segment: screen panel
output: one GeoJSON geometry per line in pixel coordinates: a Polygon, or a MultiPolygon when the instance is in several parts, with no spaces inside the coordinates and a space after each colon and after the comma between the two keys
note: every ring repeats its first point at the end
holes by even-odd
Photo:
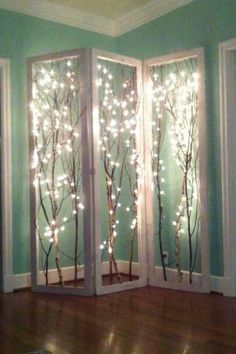
{"type": "Polygon", "coordinates": [[[182,288],[180,287],[193,288],[202,287],[203,263],[205,268],[207,253],[202,250],[206,248],[205,232],[205,217],[203,217],[202,202],[205,198],[200,187],[205,184],[205,178],[202,179],[202,165],[200,169],[200,162],[203,157],[202,150],[200,154],[200,144],[205,145],[199,130],[202,122],[201,97],[200,84],[203,79],[197,56],[185,56],[171,59],[167,57],[165,61],[153,59],[146,67],[146,74],[148,79],[150,99],[148,104],[150,116],[148,132],[151,136],[151,141],[149,145],[150,157],[149,161],[151,171],[149,176],[150,190],[146,195],[150,198],[151,212],[151,226],[149,230],[152,234],[153,246],[152,263],[154,283],[168,287],[182,288]]]}
{"type": "Polygon", "coordinates": [[[142,121],[140,115],[140,108],[141,102],[139,82],[140,68],[128,60],[125,62],[110,58],[98,57],[97,62],[97,88],[99,131],[99,141],[97,170],[100,172],[95,176],[98,180],[99,198],[98,202],[100,210],[100,227],[98,231],[97,256],[100,260],[97,264],[99,269],[100,287],[110,287],[116,285],[116,289],[125,284],[131,283],[127,286],[137,286],[137,282],[142,278],[140,263],[141,243],[142,224],[144,220],[144,205],[143,188],[144,164],[142,148],[142,121]]]}
{"type": "Polygon", "coordinates": [[[32,160],[35,209],[34,226],[34,236],[36,239],[35,256],[36,285],[63,288],[69,287],[76,288],[84,288],[85,281],[84,258],[84,195],[82,179],[81,124],[82,115],[80,97],[80,56],[59,57],[33,62],[31,66],[31,111],[33,142],[33,162],[32,160]]]}

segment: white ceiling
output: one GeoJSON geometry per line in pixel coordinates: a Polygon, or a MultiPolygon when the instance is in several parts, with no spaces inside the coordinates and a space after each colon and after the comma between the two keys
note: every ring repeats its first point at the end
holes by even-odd
{"type": "Polygon", "coordinates": [[[68,25],[87,30],[108,35],[115,37],[125,33],[178,8],[187,4],[195,0],[0,0],[0,7],[8,10],[17,12],[68,25]]]}
{"type": "MultiPolygon", "coordinates": [[[[151,2],[151,0],[47,0],[53,3],[58,4],[79,10],[98,15],[113,19],[117,19],[119,17],[144,5],[151,2]]],[[[156,0],[156,2],[160,2],[160,0],[156,0]]]]}

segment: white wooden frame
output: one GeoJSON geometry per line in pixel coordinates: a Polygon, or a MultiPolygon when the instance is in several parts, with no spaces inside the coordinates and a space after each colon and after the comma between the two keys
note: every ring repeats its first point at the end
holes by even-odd
{"type": "MultiPolygon", "coordinates": [[[[94,199],[95,221],[95,244],[96,264],[95,268],[96,288],[96,295],[115,292],[123,290],[145,286],[147,283],[147,270],[146,251],[145,218],[145,208],[144,203],[138,212],[138,254],[139,262],[135,265],[138,270],[139,279],[132,281],[128,281],[120,284],[102,285],[102,276],[103,272],[101,261],[101,252],[100,248],[101,240],[101,229],[99,219],[101,221],[99,183],[99,160],[100,162],[99,153],[99,123],[98,100],[98,91],[96,83],[97,81],[97,67],[98,59],[102,59],[136,67],[137,69],[137,80],[138,94],[140,98],[140,104],[138,117],[140,134],[137,140],[140,145],[140,150],[143,154],[143,140],[144,142],[143,134],[142,89],[142,66],[141,61],[132,58],[97,50],[93,50],[93,60],[92,58],[93,66],[93,82],[92,86],[93,90],[93,120],[94,156],[94,186],[95,188],[94,193],[95,201],[94,199]]],[[[145,200],[145,194],[144,184],[140,193],[143,201],[145,200]]]]}
{"type": "Polygon", "coordinates": [[[145,150],[146,172],[146,210],[148,251],[149,281],[150,285],[176,289],[205,292],[209,291],[209,253],[207,215],[207,187],[206,164],[206,130],[205,107],[205,83],[204,52],[202,48],[195,49],[155,58],[144,61],[144,76],[145,88],[144,92],[145,102],[145,115],[144,119],[145,123],[145,150]],[[153,210],[152,201],[152,196],[151,183],[152,179],[151,158],[152,143],[151,140],[152,133],[151,128],[151,95],[149,91],[150,83],[149,68],[154,65],[160,65],[174,62],[192,57],[196,58],[198,63],[198,68],[200,76],[199,97],[199,129],[200,183],[200,205],[201,228],[200,232],[201,256],[201,274],[193,273],[193,284],[187,284],[183,281],[182,283],[177,282],[175,271],[167,267],[167,273],[170,280],[166,281],[161,278],[157,277],[158,268],[155,264],[154,253],[154,245],[153,216],[151,211],[153,210]]]}
{"type": "MultiPolygon", "coordinates": [[[[30,170],[30,178],[31,184],[30,188],[31,220],[31,286],[33,291],[42,292],[81,295],[90,295],[94,294],[94,286],[93,277],[94,273],[93,264],[94,253],[92,229],[93,231],[93,214],[92,171],[91,167],[92,151],[92,145],[91,141],[92,137],[91,126],[91,106],[92,102],[91,89],[91,50],[79,49],[77,50],[40,56],[28,59],[28,102],[32,102],[32,92],[31,88],[32,82],[32,67],[35,63],[72,57],[80,57],[80,75],[81,79],[80,92],[80,100],[82,116],[81,119],[81,136],[83,137],[82,150],[82,181],[85,207],[84,212],[84,233],[83,237],[84,243],[84,287],[74,287],[70,286],[62,287],[50,285],[39,285],[39,281],[41,277],[39,270],[38,259],[38,239],[35,235],[35,228],[34,221],[36,213],[35,206],[36,208],[37,198],[33,184],[34,176],[34,169],[30,170]]],[[[34,138],[32,134],[32,113],[30,109],[29,110],[30,144],[30,161],[32,161],[32,152],[34,144],[34,138]]],[[[68,268],[68,274],[70,273],[68,268]]]]}
{"type": "Polygon", "coordinates": [[[224,266],[225,288],[224,294],[230,296],[236,296],[236,263],[235,259],[236,249],[236,240],[235,236],[236,224],[236,165],[235,161],[236,151],[236,142],[235,138],[236,130],[236,107],[235,103],[236,97],[236,38],[224,42],[219,45],[220,68],[220,92],[221,114],[221,154],[222,188],[222,203],[223,225],[224,266]]]}
{"type": "Polygon", "coordinates": [[[12,197],[12,169],[11,156],[11,123],[10,100],[10,62],[8,59],[0,58],[0,66],[1,78],[0,82],[1,88],[1,102],[0,106],[1,110],[1,172],[1,196],[2,230],[2,267],[3,265],[2,274],[2,288],[3,292],[9,292],[13,291],[12,276],[13,271],[12,266],[12,197]]]}

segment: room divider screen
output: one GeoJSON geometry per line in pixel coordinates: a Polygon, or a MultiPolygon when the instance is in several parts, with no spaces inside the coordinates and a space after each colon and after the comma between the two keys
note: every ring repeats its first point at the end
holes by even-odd
{"type": "Polygon", "coordinates": [[[93,49],[81,49],[74,51],[48,55],[29,59],[28,66],[30,117],[31,207],[32,259],[32,288],[36,291],[87,295],[108,293],[143,286],[147,284],[175,288],[206,291],[208,282],[208,258],[206,219],[205,128],[203,96],[204,90],[203,52],[198,50],[182,53],[175,56],[149,60],[144,63],[144,91],[142,61],[93,49]]]}

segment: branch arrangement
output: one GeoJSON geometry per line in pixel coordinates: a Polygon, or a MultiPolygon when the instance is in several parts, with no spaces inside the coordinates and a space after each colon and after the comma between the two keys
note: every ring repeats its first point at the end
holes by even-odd
{"type": "Polygon", "coordinates": [[[116,258],[116,242],[118,237],[128,238],[129,242],[129,280],[132,280],[132,269],[134,250],[134,242],[137,235],[138,219],[138,208],[140,189],[140,177],[142,168],[141,165],[139,152],[137,150],[137,119],[138,105],[136,68],[124,66],[121,64],[110,64],[110,69],[107,68],[107,62],[101,61],[98,67],[99,71],[99,81],[98,79],[100,103],[99,106],[100,128],[100,146],[103,174],[105,178],[106,188],[106,200],[108,232],[107,238],[101,246],[102,251],[107,251],[109,260],[109,280],[112,285],[114,275],[120,283],[122,281],[116,258]],[[118,234],[119,222],[119,216],[123,212],[127,212],[132,215],[132,220],[130,226],[131,231],[127,234],[118,234]],[[122,196],[122,192],[127,193],[128,190],[130,203],[123,207],[121,203],[122,196]]]}
{"type": "MultiPolygon", "coordinates": [[[[34,144],[33,163],[35,174],[34,184],[37,197],[37,205],[35,227],[39,243],[42,267],[45,277],[45,284],[50,285],[49,269],[56,268],[58,277],[58,284],[63,287],[65,283],[63,272],[64,263],[74,266],[74,287],[78,286],[78,273],[82,268],[83,261],[82,212],[84,208],[82,192],[82,181],[80,121],[83,113],[80,109],[79,57],[72,57],[33,64],[33,99],[32,103],[34,144]]],[[[167,242],[164,230],[166,223],[166,194],[164,186],[169,184],[165,175],[166,165],[165,158],[170,152],[176,163],[174,169],[178,170],[176,183],[177,191],[177,209],[172,217],[173,236],[175,252],[175,265],[180,282],[183,278],[183,257],[188,257],[188,278],[191,285],[197,260],[199,231],[200,227],[199,190],[198,79],[195,59],[187,59],[179,62],[151,67],[153,111],[152,130],[152,155],[153,189],[158,211],[155,230],[158,241],[163,278],[167,282],[167,271],[165,261],[165,249],[167,242]],[[188,251],[184,253],[186,241],[188,251]]],[[[100,145],[100,176],[105,186],[107,232],[102,237],[102,258],[107,257],[109,265],[109,282],[123,282],[118,260],[120,254],[117,239],[128,240],[128,277],[131,282],[134,277],[133,267],[138,231],[142,181],[144,167],[140,154],[138,113],[140,99],[138,95],[136,67],[99,59],[98,71],[99,115],[100,145]],[[120,228],[120,218],[126,212],[130,225],[120,228]]],[[[176,199],[176,195],[171,195],[172,199],[176,199]]]]}
{"type": "Polygon", "coordinates": [[[77,286],[79,259],[82,255],[80,235],[80,221],[79,212],[85,208],[82,202],[80,140],[80,120],[81,116],[79,100],[79,63],[78,58],[72,58],[62,59],[34,64],[33,69],[33,100],[31,105],[33,116],[33,125],[34,145],[33,166],[35,173],[34,185],[36,190],[37,200],[35,225],[40,246],[40,251],[42,263],[42,269],[44,273],[46,285],[50,285],[49,274],[50,268],[56,267],[60,286],[64,286],[64,281],[62,265],[62,256],[74,265],[74,286],[77,286]]]}
{"type": "Polygon", "coordinates": [[[176,164],[182,176],[181,179],[179,195],[179,201],[176,212],[176,218],[171,222],[175,228],[174,238],[175,244],[176,267],[179,281],[182,281],[183,275],[181,264],[181,255],[183,256],[182,246],[184,234],[187,234],[188,252],[188,265],[189,283],[192,284],[192,276],[196,264],[200,223],[199,198],[199,167],[198,163],[199,153],[198,124],[198,75],[195,68],[196,64],[193,58],[182,61],[151,68],[151,72],[153,87],[153,147],[152,160],[153,176],[155,196],[158,203],[159,208],[157,232],[161,262],[163,271],[163,279],[167,281],[166,269],[163,252],[163,235],[164,213],[163,197],[165,193],[162,189],[163,184],[165,180],[162,176],[163,169],[165,167],[161,156],[164,156],[163,149],[163,142],[167,143],[171,146],[172,154],[176,161],[176,164]]]}

